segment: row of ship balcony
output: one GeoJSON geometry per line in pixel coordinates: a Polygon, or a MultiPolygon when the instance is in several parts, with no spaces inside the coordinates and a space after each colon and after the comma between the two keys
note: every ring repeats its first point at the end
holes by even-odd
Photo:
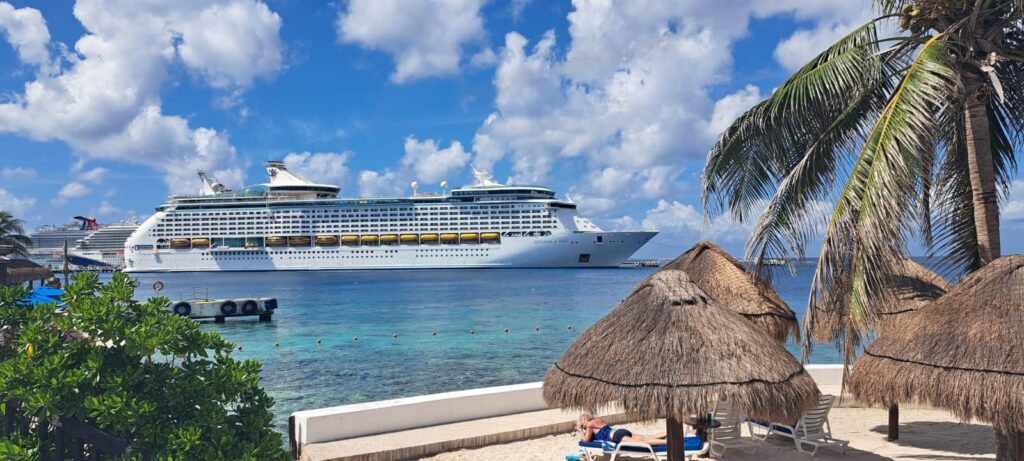
{"type": "Polygon", "coordinates": [[[386,234],[342,235],[291,236],[279,236],[240,238],[173,238],[168,241],[162,240],[158,242],[158,248],[168,246],[173,249],[214,248],[224,247],[235,248],[292,247],[329,246],[363,246],[441,244],[493,244],[501,242],[501,234],[494,232],[467,232],[461,233],[386,234]]]}

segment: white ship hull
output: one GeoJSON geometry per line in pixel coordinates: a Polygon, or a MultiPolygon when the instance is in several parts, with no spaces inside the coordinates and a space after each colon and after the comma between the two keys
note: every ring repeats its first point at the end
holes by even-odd
{"type": "Polygon", "coordinates": [[[577,268],[618,267],[645,243],[655,236],[656,232],[579,232],[538,238],[524,237],[508,237],[497,243],[392,245],[374,246],[323,246],[246,249],[240,248],[170,249],[134,251],[127,272],[263,271],[286,270],[432,269],[445,268],[577,268]],[[597,236],[602,236],[602,243],[597,243],[597,236]]]}
{"type": "Polygon", "coordinates": [[[124,245],[125,272],[156,272],[473,268],[552,268],[617,267],[655,236],[657,232],[605,232],[576,213],[576,203],[556,199],[554,191],[541,186],[503,186],[475,171],[479,184],[454,189],[447,195],[413,193],[412,197],[338,198],[339,187],[312,183],[289,173],[282,162],[269,162],[270,183],[231,192],[201,173],[205,192],[199,196],[172,196],[132,233],[124,245]]]}

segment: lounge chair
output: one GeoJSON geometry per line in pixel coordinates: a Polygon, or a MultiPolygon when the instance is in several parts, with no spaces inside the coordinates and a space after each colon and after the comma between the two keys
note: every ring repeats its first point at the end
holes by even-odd
{"type": "Polygon", "coordinates": [[[813,456],[819,447],[827,447],[836,449],[845,454],[845,449],[849,442],[844,440],[832,438],[828,415],[835,397],[827,395],[822,395],[816,407],[804,415],[793,426],[777,423],[769,423],[760,421],[748,420],[748,427],[752,437],[758,440],[764,440],[769,436],[773,434],[789,438],[793,440],[798,451],[813,456]],[[814,448],[808,450],[804,447],[809,445],[814,448]],[[765,431],[761,435],[759,431],[765,431]]]}
{"type": "MultiPolygon", "coordinates": [[[[635,455],[648,456],[656,461],[661,461],[667,458],[667,445],[653,446],[645,443],[633,442],[622,442],[618,444],[609,441],[591,442],[580,441],[579,445],[588,461],[594,461],[596,457],[605,454],[611,454],[610,461],[614,461],[621,454],[625,456],[635,455]]],[[[689,458],[707,453],[709,449],[709,442],[702,443],[698,437],[690,436],[684,438],[684,457],[689,458]]]]}
{"type": "Polygon", "coordinates": [[[725,452],[729,449],[739,449],[752,454],[760,445],[762,441],[751,437],[744,437],[742,433],[743,417],[731,401],[720,401],[715,408],[714,419],[720,422],[721,426],[711,431],[710,439],[710,453],[716,457],[724,457],[725,452]]]}

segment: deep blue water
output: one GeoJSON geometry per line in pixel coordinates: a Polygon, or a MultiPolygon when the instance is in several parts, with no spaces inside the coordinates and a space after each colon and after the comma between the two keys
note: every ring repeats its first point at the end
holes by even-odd
{"type": "MultiPolygon", "coordinates": [[[[263,361],[263,385],[276,400],[274,411],[282,432],[288,415],[297,410],[465,389],[538,381],[583,330],[609,311],[652,269],[492,269],[484,270],[444,270],[140,274],[139,300],[153,295],[151,284],[159,278],[166,286],[162,296],[191,298],[194,287],[204,287],[212,298],[255,296],[278,298],[280,307],[270,323],[242,320],[204,326],[243,347],[235,356],[263,361]]],[[[813,266],[801,265],[795,277],[780,269],[774,278],[774,287],[801,318],[805,307],[813,266]]],[[[811,363],[834,363],[840,360],[831,344],[815,348],[811,363]]],[[[799,357],[797,344],[790,344],[790,350],[799,357]]]]}

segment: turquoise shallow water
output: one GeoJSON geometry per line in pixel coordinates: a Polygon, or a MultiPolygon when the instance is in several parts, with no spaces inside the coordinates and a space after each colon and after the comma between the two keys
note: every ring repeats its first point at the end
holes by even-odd
{"type": "MultiPolygon", "coordinates": [[[[297,410],[473,388],[538,381],[580,333],[615,306],[651,269],[497,269],[493,270],[449,270],[140,274],[139,299],[153,296],[152,283],[159,279],[167,286],[161,294],[175,298],[192,296],[193,287],[204,287],[212,298],[254,296],[277,297],[280,307],[270,323],[241,320],[205,325],[243,348],[236,356],[262,360],[264,386],[277,401],[274,410],[279,427],[284,431],[288,414],[297,410]]],[[[801,265],[795,278],[780,270],[773,282],[778,292],[801,317],[805,307],[812,267],[801,265]]],[[[815,348],[812,363],[834,363],[840,360],[831,345],[815,348]]],[[[798,354],[797,344],[790,344],[790,350],[798,354]]]]}

